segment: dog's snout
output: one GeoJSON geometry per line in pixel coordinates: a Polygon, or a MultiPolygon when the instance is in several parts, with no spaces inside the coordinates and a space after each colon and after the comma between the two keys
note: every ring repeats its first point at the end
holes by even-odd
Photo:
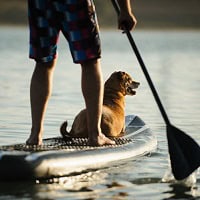
{"type": "Polygon", "coordinates": [[[136,86],[134,87],[139,87],[140,83],[138,82],[134,82],[132,83],[136,86]]]}

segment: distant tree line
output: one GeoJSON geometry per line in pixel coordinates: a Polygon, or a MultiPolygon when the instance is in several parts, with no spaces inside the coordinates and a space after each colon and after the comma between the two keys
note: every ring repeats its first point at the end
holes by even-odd
{"type": "MultiPolygon", "coordinates": [[[[133,10],[136,16],[138,23],[136,28],[193,28],[200,29],[200,14],[199,10],[200,6],[200,0],[191,0],[187,1],[179,0],[131,0],[133,10]]],[[[23,25],[27,25],[27,0],[0,0],[0,24],[23,25]]],[[[110,0],[94,0],[96,8],[98,18],[100,26],[105,28],[117,26],[117,17],[114,9],[112,5],[110,0]]]]}

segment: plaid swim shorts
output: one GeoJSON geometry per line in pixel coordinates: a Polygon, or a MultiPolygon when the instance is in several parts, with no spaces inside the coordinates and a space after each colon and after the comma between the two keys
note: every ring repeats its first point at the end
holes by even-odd
{"type": "Polygon", "coordinates": [[[29,57],[34,59],[38,62],[47,62],[51,61],[57,57],[57,44],[60,31],[61,31],[69,43],[69,47],[73,58],[74,63],[81,63],[88,60],[93,59],[100,58],[101,52],[99,33],[94,6],[92,0],[28,0],[28,13],[29,17],[30,39],[30,46],[29,57]]]}

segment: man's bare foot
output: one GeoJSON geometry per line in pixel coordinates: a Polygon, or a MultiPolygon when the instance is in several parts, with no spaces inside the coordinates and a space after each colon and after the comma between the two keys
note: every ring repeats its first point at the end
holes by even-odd
{"type": "Polygon", "coordinates": [[[100,134],[99,136],[91,138],[88,139],[88,145],[92,146],[96,146],[109,145],[114,145],[116,144],[115,141],[112,140],[108,138],[103,134],[100,134]]]}
{"type": "Polygon", "coordinates": [[[40,138],[36,137],[35,137],[31,135],[30,136],[26,142],[27,145],[42,145],[43,143],[42,142],[42,138],[38,137],[40,138]]]}

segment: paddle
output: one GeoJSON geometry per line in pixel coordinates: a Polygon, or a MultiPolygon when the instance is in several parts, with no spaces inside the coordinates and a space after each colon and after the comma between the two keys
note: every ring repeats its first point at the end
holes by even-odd
{"type": "MultiPolygon", "coordinates": [[[[128,30],[123,31],[125,32],[127,36],[133,50],[142,69],[145,76],[150,87],[156,102],[159,108],[166,125],[167,137],[168,143],[168,147],[171,163],[172,171],[174,175],[174,176],[177,180],[181,180],[187,177],[195,170],[200,166],[200,147],[192,138],[182,131],[171,124],[163,106],[156,90],[150,77],[142,58],[135,43],[131,34],[128,30]]],[[[120,12],[119,6],[116,1],[117,0],[111,0],[114,7],[119,16],[120,12]]]]}

